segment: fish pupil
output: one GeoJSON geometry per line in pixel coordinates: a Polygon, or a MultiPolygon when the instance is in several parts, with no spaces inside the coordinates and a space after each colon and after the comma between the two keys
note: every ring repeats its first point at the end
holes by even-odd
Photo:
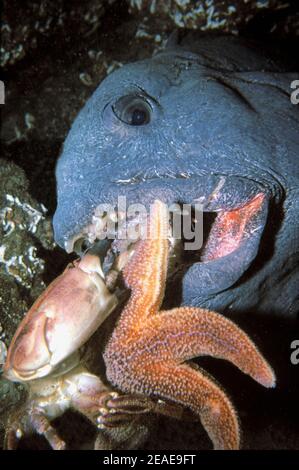
{"type": "Polygon", "coordinates": [[[145,110],[138,108],[137,108],[133,110],[131,120],[131,124],[136,126],[141,125],[143,125],[148,120],[147,118],[147,114],[145,110]]]}

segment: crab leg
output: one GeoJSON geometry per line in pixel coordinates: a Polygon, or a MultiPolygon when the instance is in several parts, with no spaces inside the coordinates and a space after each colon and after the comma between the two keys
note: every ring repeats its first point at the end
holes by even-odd
{"type": "Polygon", "coordinates": [[[31,385],[31,391],[29,404],[19,408],[17,412],[11,414],[6,433],[5,448],[9,450],[17,449],[19,441],[23,436],[36,433],[44,436],[53,449],[60,450],[64,449],[66,445],[52,426],[47,416],[55,417],[61,415],[65,408],[71,408],[82,414],[100,429],[118,436],[117,428],[121,427],[123,434],[132,427],[132,423],[141,415],[164,412],[166,414],[180,417],[183,409],[142,395],[121,395],[105,385],[100,378],[87,371],[83,365],[78,365],[76,368],[59,377],[44,378],[31,385]],[[39,389],[42,381],[46,390],[49,386],[53,390],[51,394],[42,398],[35,394],[39,389]],[[58,408],[61,401],[62,407],[58,408]]]}
{"type": "Polygon", "coordinates": [[[76,410],[85,416],[100,429],[111,428],[128,423],[138,415],[150,413],[163,413],[168,415],[180,417],[183,412],[181,408],[159,401],[155,400],[143,395],[131,394],[120,394],[105,385],[100,378],[87,371],[83,365],[76,366],[78,367],[60,379],[60,390],[63,390],[65,398],[69,400],[70,407],[76,410]]]}
{"type": "Polygon", "coordinates": [[[4,448],[8,450],[13,450],[17,449],[19,441],[23,436],[35,433],[44,436],[54,450],[64,450],[66,445],[64,441],[60,437],[54,427],[52,427],[49,421],[42,411],[36,410],[34,409],[28,410],[24,407],[22,407],[17,416],[13,417],[8,425],[5,436],[4,448]],[[20,417],[21,412],[22,416],[20,417]]]}
{"type": "Polygon", "coordinates": [[[59,436],[55,428],[51,426],[50,422],[44,415],[40,414],[34,414],[31,419],[32,425],[34,430],[39,434],[44,436],[54,450],[65,450],[65,443],[59,436]]]}

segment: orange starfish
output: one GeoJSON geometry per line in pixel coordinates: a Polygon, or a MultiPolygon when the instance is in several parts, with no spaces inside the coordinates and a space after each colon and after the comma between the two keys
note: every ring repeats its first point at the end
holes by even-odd
{"type": "Polygon", "coordinates": [[[226,394],[207,373],[193,364],[185,362],[197,356],[206,355],[228,360],[255,380],[266,387],[275,387],[275,375],[271,368],[248,336],[231,321],[219,314],[203,309],[191,307],[183,307],[165,311],[159,311],[164,295],[168,262],[169,242],[167,238],[169,227],[169,218],[167,208],[162,202],[155,201],[149,223],[150,237],[139,241],[135,252],[123,272],[124,281],[131,290],[131,296],[123,311],[108,343],[104,355],[107,378],[115,386],[125,392],[154,396],[178,403],[188,408],[198,416],[216,449],[239,449],[240,437],[239,423],[236,411],[226,394]]]}

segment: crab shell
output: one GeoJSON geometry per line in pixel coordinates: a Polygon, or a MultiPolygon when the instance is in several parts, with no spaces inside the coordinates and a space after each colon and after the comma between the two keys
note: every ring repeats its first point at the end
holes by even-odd
{"type": "Polygon", "coordinates": [[[64,370],[71,358],[76,356],[77,350],[84,345],[117,304],[117,297],[110,293],[104,282],[104,277],[99,258],[95,255],[87,253],[83,258],[68,266],[64,272],[53,281],[33,305],[20,324],[12,340],[4,367],[4,376],[12,381],[23,382],[43,377],[60,370],[60,366],[64,370]]]}

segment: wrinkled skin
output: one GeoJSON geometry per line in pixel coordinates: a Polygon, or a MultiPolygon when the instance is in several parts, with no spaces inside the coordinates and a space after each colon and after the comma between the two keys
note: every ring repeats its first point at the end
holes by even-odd
{"type": "MultiPolygon", "coordinates": [[[[259,314],[295,316],[298,310],[297,288],[298,284],[298,199],[299,109],[290,102],[290,82],[299,77],[295,74],[282,72],[277,66],[254,50],[231,38],[187,38],[178,45],[173,45],[154,58],[126,65],[109,76],[102,82],[77,117],[66,140],[57,168],[58,207],[54,219],[55,239],[63,247],[90,222],[95,207],[104,202],[116,205],[118,195],[126,195],[127,203],[140,202],[148,206],[156,197],[167,203],[179,202],[194,203],[199,197],[206,211],[223,213],[246,205],[258,195],[262,195],[262,201],[255,215],[243,229],[240,243],[230,252],[224,249],[217,254],[211,243],[212,252],[199,262],[197,258],[186,267],[179,282],[181,289],[181,303],[209,308],[220,312],[231,311],[254,311],[259,314]],[[122,121],[114,112],[120,105],[120,98],[126,95],[144,97],[151,105],[150,123],[134,127],[122,121]]],[[[220,237],[215,236],[214,245],[219,247],[220,237]]]]}

